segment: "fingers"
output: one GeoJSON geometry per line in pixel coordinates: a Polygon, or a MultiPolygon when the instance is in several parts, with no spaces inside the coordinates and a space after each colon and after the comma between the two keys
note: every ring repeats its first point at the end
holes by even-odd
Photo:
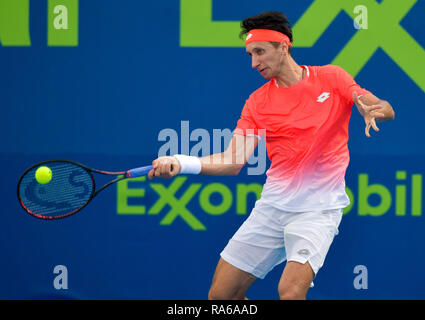
{"type": "Polygon", "coordinates": [[[367,106],[361,102],[359,98],[358,97],[356,92],[353,92],[353,101],[357,107],[357,108],[361,115],[365,117],[366,116],[368,112],[366,108],[367,108],[367,106]]]}
{"type": "Polygon", "coordinates": [[[353,101],[354,101],[363,117],[364,117],[366,125],[365,130],[365,134],[368,138],[372,137],[370,135],[370,128],[372,127],[376,132],[380,131],[376,124],[376,120],[374,119],[385,118],[385,115],[381,112],[377,111],[384,108],[384,106],[377,104],[368,106],[361,102],[356,92],[353,92],[353,101]]]}
{"type": "Polygon", "coordinates": [[[147,177],[148,175],[148,179],[151,180],[153,178],[154,174],[154,169],[153,169],[149,171],[147,177]]]}
{"type": "Polygon", "coordinates": [[[371,124],[370,123],[369,121],[366,125],[365,130],[365,135],[369,138],[371,137],[369,132],[371,124]]]}
{"type": "MultiPolygon", "coordinates": [[[[376,105],[367,105],[362,102],[361,101],[356,92],[353,92],[353,99],[354,103],[358,106],[360,113],[364,116],[366,116],[374,111],[385,108],[384,107],[384,106],[378,104],[376,105]]],[[[382,114],[380,113],[379,113],[380,115],[382,114]]]]}
{"type": "Polygon", "coordinates": [[[375,118],[372,118],[371,121],[372,128],[377,132],[379,131],[379,129],[376,124],[375,118]]]}
{"type": "Polygon", "coordinates": [[[153,168],[148,174],[148,179],[152,179],[155,177],[166,178],[170,178],[176,175],[179,172],[172,172],[172,168],[173,161],[177,161],[172,157],[160,157],[152,162],[153,168]]]}
{"type": "Polygon", "coordinates": [[[167,162],[164,162],[160,168],[159,173],[160,171],[160,175],[158,176],[165,178],[170,178],[171,176],[171,164],[168,160],[167,162]]]}
{"type": "Polygon", "coordinates": [[[366,121],[365,134],[369,139],[371,137],[369,131],[370,133],[370,127],[371,127],[377,132],[381,130],[377,127],[376,122],[374,117],[373,117],[368,121],[366,121]]]}
{"type": "Polygon", "coordinates": [[[372,118],[385,118],[385,114],[377,112],[373,112],[372,114],[372,118]]]}
{"type": "Polygon", "coordinates": [[[152,164],[153,168],[148,172],[148,176],[147,174],[149,180],[154,179],[152,178],[156,176],[156,173],[155,175],[156,169],[157,169],[159,164],[158,159],[157,159],[152,162],[152,164]]]}
{"type": "Polygon", "coordinates": [[[371,106],[366,106],[364,107],[366,111],[371,113],[372,112],[376,110],[384,108],[382,105],[373,105],[371,106]]]}

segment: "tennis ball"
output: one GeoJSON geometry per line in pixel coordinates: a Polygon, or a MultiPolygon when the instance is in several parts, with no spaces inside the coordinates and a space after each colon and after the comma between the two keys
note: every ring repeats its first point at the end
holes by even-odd
{"type": "Polygon", "coordinates": [[[46,184],[50,182],[52,178],[52,172],[50,168],[46,166],[42,166],[38,168],[35,173],[35,177],[38,183],[42,184],[46,184]]]}

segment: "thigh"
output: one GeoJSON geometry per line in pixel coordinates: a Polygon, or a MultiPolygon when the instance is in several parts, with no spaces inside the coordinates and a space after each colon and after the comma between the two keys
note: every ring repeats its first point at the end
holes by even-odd
{"type": "Polygon", "coordinates": [[[316,276],[323,264],[329,249],[333,241],[335,235],[338,234],[338,228],[342,214],[342,210],[325,210],[323,211],[302,213],[292,221],[285,227],[285,235],[284,237],[288,261],[296,261],[302,263],[308,261],[316,276]]]}
{"type": "Polygon", "coordinates": [[[305,299],[307,293],[313,280],[315,275],[313,270],[308,262],[302,263],[294,261],[288,261],[285,267],[280,280],[278,288],[279,294],[281,299],[305,299]]]}
{"type": "Polygon", "coordinates": [[[240,299],[244,299],[246,292],[256,279],[256,277],[249,273],[239,269],[224,260],[220,258],[215,271],[209,293],[209,299],[220,300],[240,299]]]}
{"type": "Polygon", "coordinates": [[[285,260],[284,228],[279,222],[269,218],[275,208],[256,205],[250,215],[233,236],[220,254],[221,258],[235,267],[251,274],[257,278],[264,279],[267,274],[277,265],[285,260]]]}

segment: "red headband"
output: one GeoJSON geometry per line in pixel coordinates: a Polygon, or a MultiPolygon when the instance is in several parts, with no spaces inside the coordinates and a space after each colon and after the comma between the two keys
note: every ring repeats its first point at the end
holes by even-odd
{"type": "Polygon", "coordinates": [[[245,45],[245,46],[252,42],[261,41],[277,42],[280,43],[284,41],[289,45],[287,46],[292,46],[292,42],[291,44],[289,37],[282,33],[274,30],[264,29],[252,29],[254,30],[250,30],[246,38],[245,45]]]}

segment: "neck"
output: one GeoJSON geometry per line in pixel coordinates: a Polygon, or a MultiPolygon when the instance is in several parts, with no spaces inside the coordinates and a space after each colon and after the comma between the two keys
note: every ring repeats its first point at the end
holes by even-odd
{"type": "Polygon", "coordinates": [[[277,82],[280,87],[288,87],[293,85],[299,82],[303,79],[304,75],[304,69],[295,62],[292,57],[289,56],[282,64],[281,71],[275,78],[277,82]]]}

